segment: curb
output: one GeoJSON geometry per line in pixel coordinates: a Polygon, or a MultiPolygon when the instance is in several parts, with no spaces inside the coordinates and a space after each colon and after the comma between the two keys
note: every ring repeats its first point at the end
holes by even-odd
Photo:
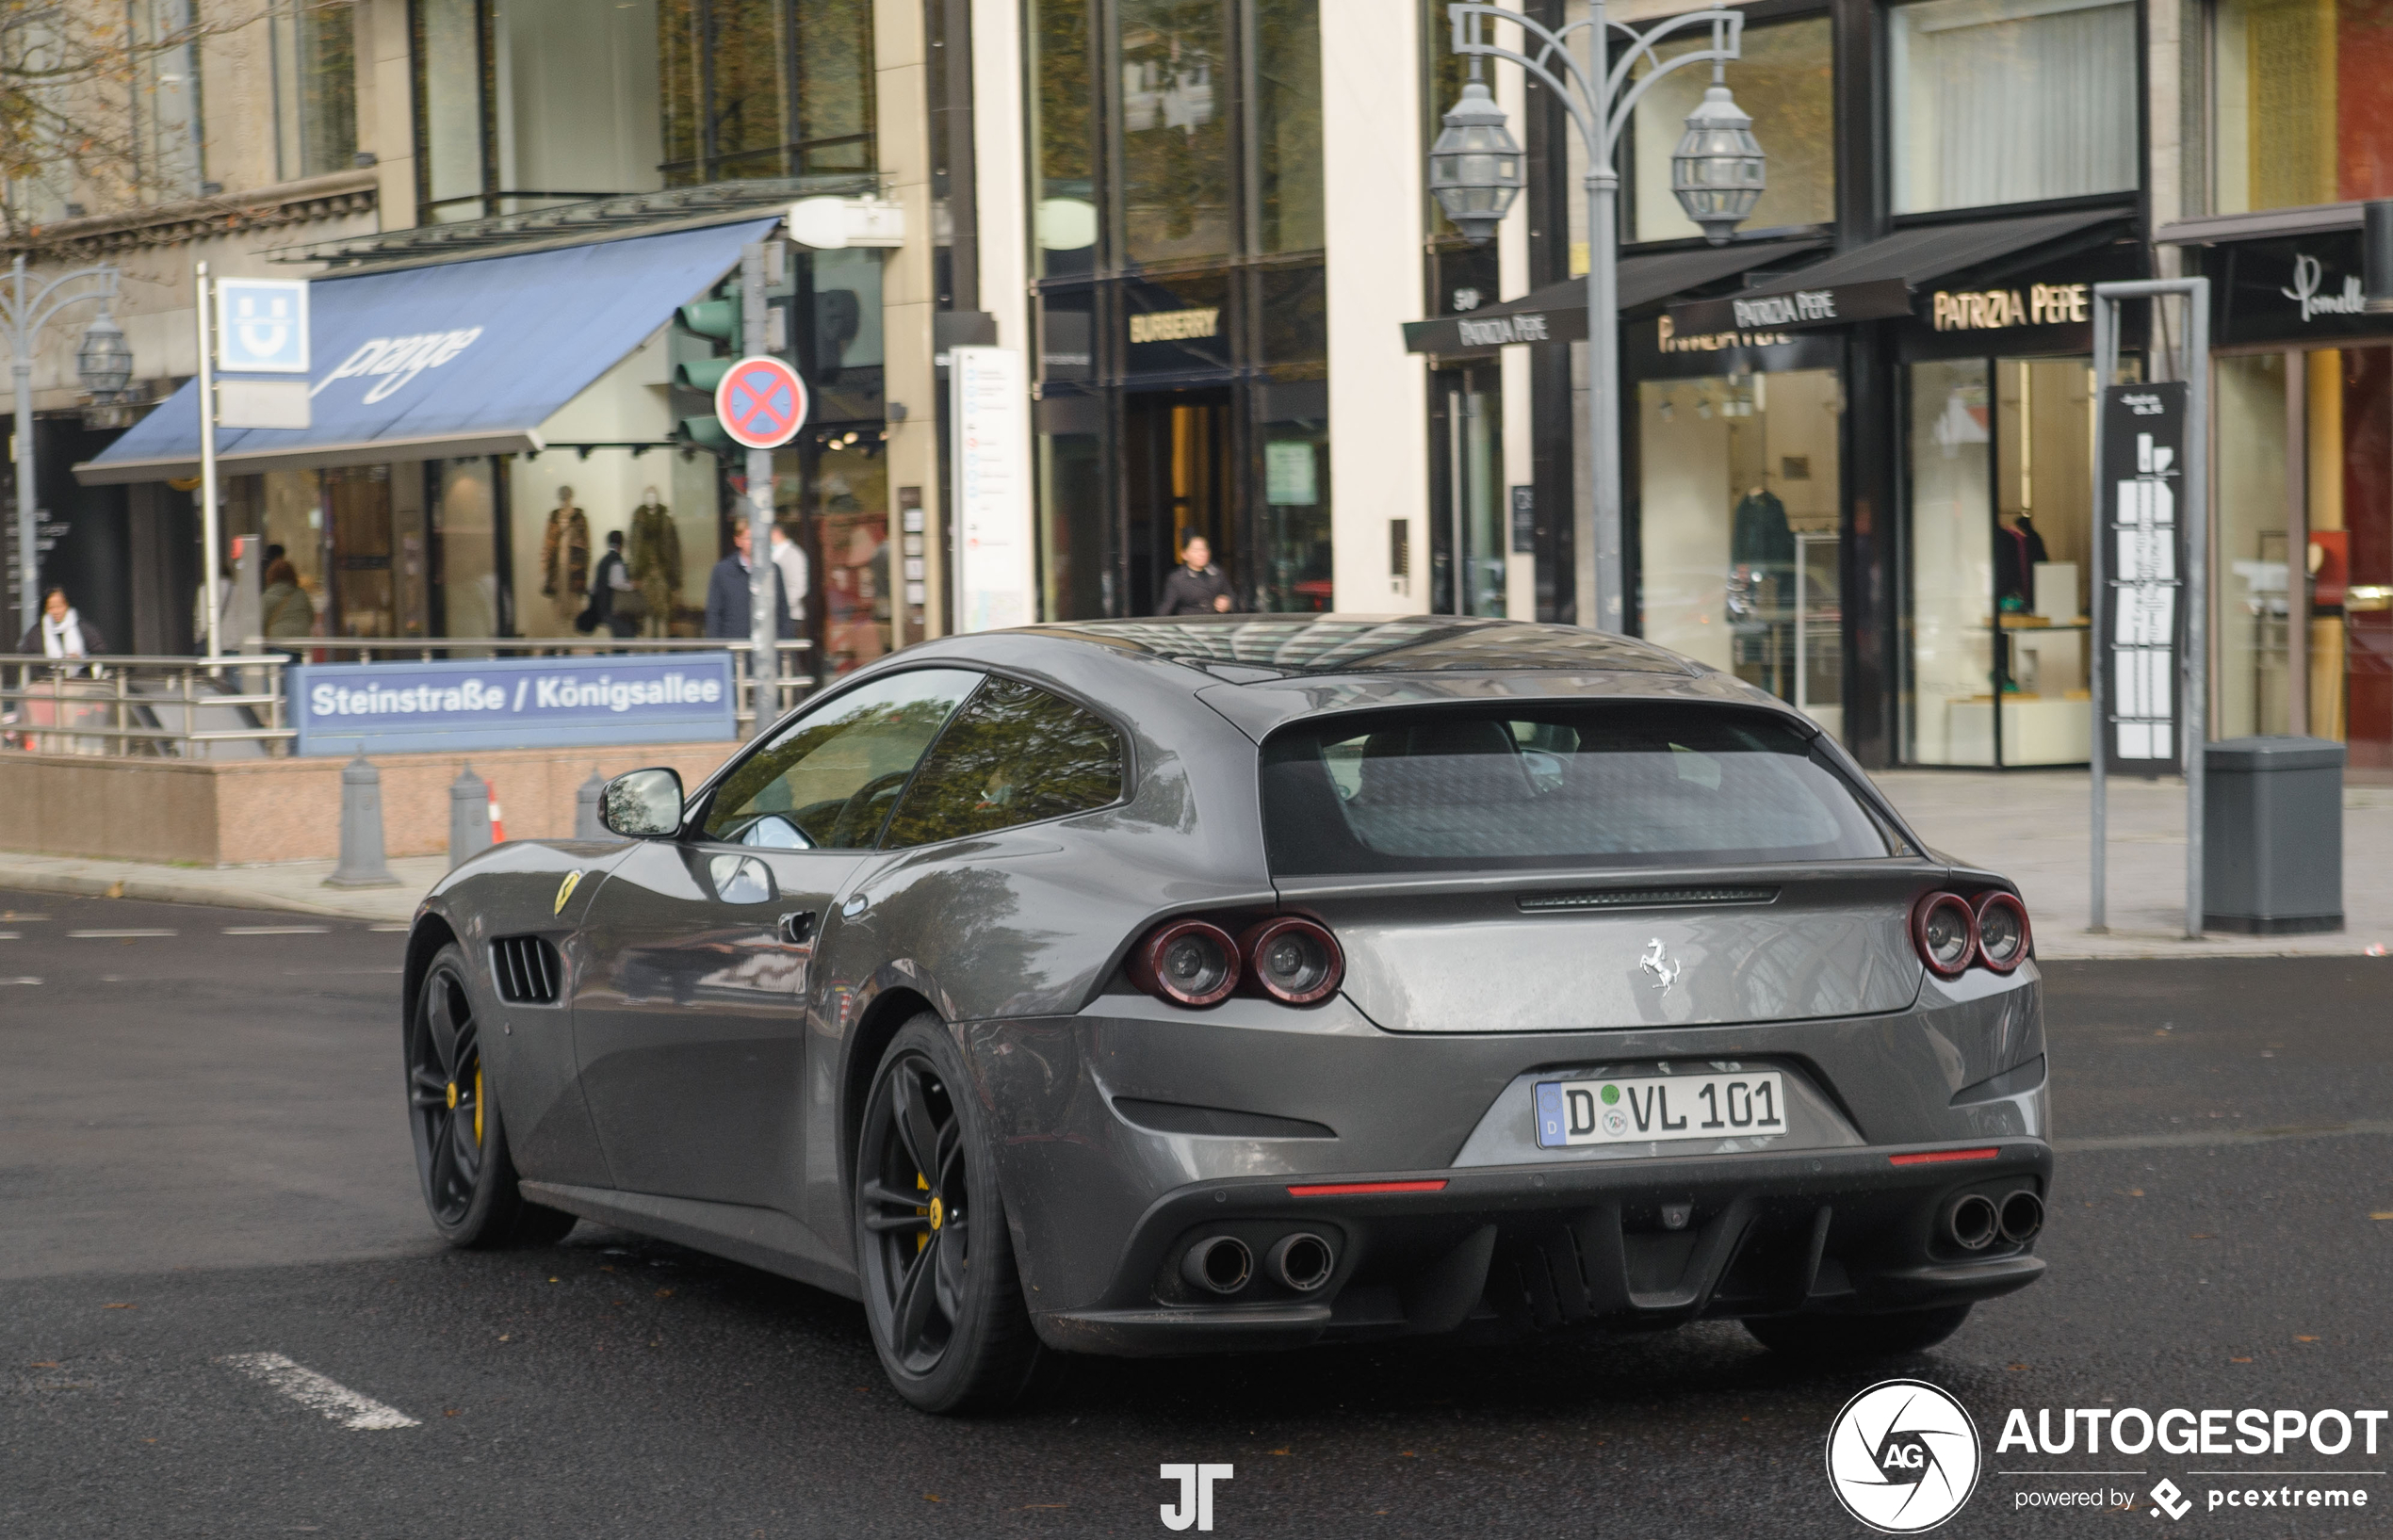
{"type": "Polygon", "coordinates": [[[96,897],[269,911],[382,923],[396,923],[412,914],[420,894],[410,899],[404,913],[388,904],[369,906],[344,900],[331,889],[320,901],[306,897],[147,875],[108,877],[89,873],[18,868],[0,859],[0,888],[83,897],[96,897]]]}

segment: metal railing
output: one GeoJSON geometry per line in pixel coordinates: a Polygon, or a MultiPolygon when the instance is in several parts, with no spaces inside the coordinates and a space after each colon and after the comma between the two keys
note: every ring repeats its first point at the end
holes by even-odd
{"type": "Polygon", "coordinates": [[[98,756],[261,757],[286,753],[295,731],[286,725],[282,673],[287,659],[274,655],[211,662],[190,657],[108,656],[83,658],[0,657],[0,744],[35,753],[98,756]]]}
{"type": "Polygon", "coordinates": [[[758,696],[769,691],[767,724],[802,701],[816,684],[812,674],[793,672],[813,644],[803,639],[777,642],[778,675],[759,685],[750,667],[751,642],[746,640],[455,638],[252,638],[245,652],[218,659],[129,655],[64,659],[0,655],[0,748],[52,754],[197,758],[265,757],[289,754],[296,733],[288,715],[286,670],[303,661],[392,662],[447,658],[725,652],[732,655],[738,736],[747,739],[757,730],[758,696]]]}
{"type": "MultiPolygon", "coordinates": [[[[751,664],[753,642],[747,639],[653,639],[599,637],[531,638],[249,638],[243,645],[252,652],[277,651],[291,656],[293,661],[425,661],[453,657],[521,657],[728,652],[733,656],[739,734],[743,740],[756,731],[758,689],[751,664]]],[[[804,699],[816,686],[814,674],[795,671],[809,661],[814,643],[806,638],[776,641],[777,677],[768,683],[773,691],[772,708],[764,719],[769,723],[804,699]]]]}

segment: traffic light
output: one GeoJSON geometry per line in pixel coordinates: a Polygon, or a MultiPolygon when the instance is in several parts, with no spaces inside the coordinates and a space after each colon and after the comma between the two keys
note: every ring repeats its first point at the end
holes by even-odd
{"type": "Polygon", "coordinates": [[[736,275],[720,287],[715,297],[682,305],[676,315],[672,351],[675,358],[672,385],[679,396],[675,403],[677,424],[673,436],[676,441],[711,450],[725,451],[734,446],[713,413],[713,397],[717,385],[741,355],[744,323],[736,275]]]}

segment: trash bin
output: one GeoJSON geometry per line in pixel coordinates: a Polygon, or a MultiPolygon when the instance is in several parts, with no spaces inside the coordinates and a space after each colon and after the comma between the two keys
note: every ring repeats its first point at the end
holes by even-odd
{"type": "Polygon", "coordinates": [[[2345,749],[2342,743],[2303,737],[2260,737],[2211,742],[2206,755],[2204,924],[2206,929],[2261,934],[2336,932],[2343,929],[2341,793],[2345,749]]]}

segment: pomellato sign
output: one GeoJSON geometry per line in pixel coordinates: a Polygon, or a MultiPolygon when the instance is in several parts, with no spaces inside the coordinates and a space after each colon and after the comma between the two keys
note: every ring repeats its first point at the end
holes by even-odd
{"type": "Polygon", "coordinates": [[[2204,268],[2214,282],[2214,336],[2222,343],[2301,342],[2315,339],[2383,335],[2393,329],[2393,316],[2369,314],[2363,290],[2363,241],[2358,229],[2222,244],[2204,253],[2204,268]]]}

